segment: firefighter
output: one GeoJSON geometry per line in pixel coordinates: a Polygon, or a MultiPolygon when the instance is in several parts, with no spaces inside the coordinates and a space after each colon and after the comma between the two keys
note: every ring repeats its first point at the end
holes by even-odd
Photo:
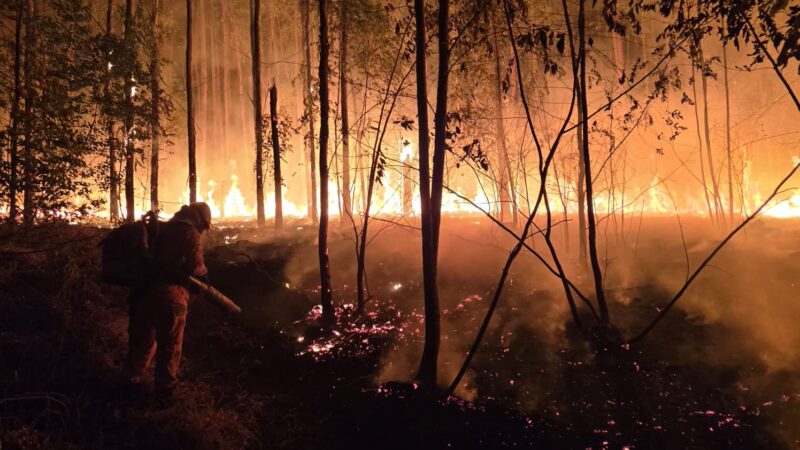
{"type": "Polygon", "coordinates": [[[153,261],[153,272],[142,285],[134,288],[129,298],[129,348],[123,371],[125,381],[134,387],[142,385],[144,372],[155,354],[155,389],[158,397],[171,398],[177,383],[184,329],[186,323],[189,295],[185,281],[188,275],[205,280],[207,276],[202,247],[202,234],[211,227],[211,212],[207,203],[197,202],[183,207],[167,222],[161,225],[152,247],[153,261]]]}

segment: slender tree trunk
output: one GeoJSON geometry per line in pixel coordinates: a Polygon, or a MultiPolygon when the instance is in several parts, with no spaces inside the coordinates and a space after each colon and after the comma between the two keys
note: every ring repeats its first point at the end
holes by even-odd
{"type": "Polygon", "coordinates": [[[513,187],[511,166],[508,154],[505,136],[504,113],[502,85],[502,76],[500,42],[498,28],[495,23],[497,19],[492,16],[493,40],[495,51],[495,106],[496,110],[495,127],[495,138],[497,145],[500,165],[499,194],[501,206],[500,211],[500,221],[507,221],[510,217],[515,228],[518,226],[518,220],[514,188],[513,187]],[[508,190],[511,185],[512,189],[508,190]]]}
{"type": "MultiPolygon", "coordinates": [[[[117,165],[117,150],[114,138],[114,122],[110,117],[106,117],[106,125],[107,141],[109,160],[109,179],[110,183],[109,198],[109,218],[111,222],[115,222],[119,220],[119,185],[117,165]]],[[[108,0],[106,14],[106,39],[110,46],[112,27],[113,0],[108,0]]],[[[112,101],[111,86],[111,67],[107,67],[104,95],[105,100],[108,104],[112,101]]],[[[110,54],[108,64],[110,64],[110,54]]]]}
{"type": "Polygon", "coordinates": [[[360,184],[361,194],[361,203],[362,211],[366,211],[367,207],[366,182],[364,176],[365,172],[365,168],[361,167],[362,157],[362,142],[368,126],[367,106],[369,87],[369,77],[367,69],[364,68],[365,78],[363,94],[362,111],[362,125],[359,131],[358,144],[359,150],[356,170],[357,172],[357,180],[360,184]]]}
{"type": "Polygon", "coordinates": [[[9,193],[9,217],[8,222],[12,228],[16,225],[18,211],[17,196],[17,192],[19,156],[18,151],[20,111],[19,105],[22,91],[21,68],[22,38],[22,22],[25,6],[23,0],[18,0],[17,10],[15,22],[14,63],[13,69],[14,77],[14,90],[11,107],[10,154],[9,193]]]}
{"type": "MultiPolygon", "coordinates": [[[[239,102],[238,100],[240,117],[241,134],[242,140],[249,132],[247,122],[248,124],[246,109],[246,104],[245,100],[247,96],[246,92],[247,90],[245,85],[246,81],[244,74],[244,69],[242,63],[242,58],[238,53],[235,57],[237,68],[238,86],[239,94],[239,102]]],[[[239,34],[235,33],[236,41],[236,49],[240,48],[241,40],[239,34]]],[[[226,2],[223,4],[227,5],[229,3],[226,2]]]]}
{"type": "Polygon", "coordinates": [[[308,150],[308,158],[310,170],[309,176],[311,188],[309,194],[309,216],[314,224],[318,224],[317,207],[316,162],[315,159],[315,140],[314,99],[311,84],[311,59],[310,36],[310,0],[301,0],[301,12],[303,24],[303,29],[302,40],[305,54],[304,67],[305,71],[304,84],[305,110],[309,125],[309,129],[306,143],[308,150]]]}
{"type": "Polygon", "coordinates": [[[585,178],[586,180],[584,153],[583,154],[584,140],[584,135],[583,131],[584,125],[582,121],[584,116],[582,103],[579,100],[577,107],[578,117],[581,122],[578,126],[577,131],[578,161],[578,174],[576,191],[578,207],[578,238],[579,254],[578,267],[582,269],[586,269],[588,260],[588,249],[586,237],[587,232],[586,219],[586,201],[585,178]]]}
{"type": "Polygon", "coordinates": [[[211,136],[207,148],[215,150],[205,152],[205,156],[213,162],[217,160],[212,152],[217,152],[223,157],[226,147],[223,135],[225,130],[223,101],[224,93],[222,89],[223,73],[225,64],[224,60],[225,52],[221,46],[222,18],[218,13],[217,5],[221,8],[221,3],[211,0],[211,13],[209,18],[211,59],[210,78],[209,82],[211,90],[210,103],[210,125],[211,136]]]}
{"type": "Polygon", "coordinates": [[[725,115],[726,137],[727,170],[728,176],[728,211],[730,223],[734,222],[734,194],[733,171],[733,157],[731,145],[730,110],[730,100],[727,58],[727,49],[726,42],[723,40],[722,47],[723,80],[725,95],[725,115]]]}
{"type": "Polygon", "coordinates": [[[204,126],[202,127],[204,138],[201,142],[203,167],[208,167],[215,160],[211,159],[213,153],[220,152],[220,134],[219,101],[220,93],[218,87],[219,78],[217,74],[220,65],[217,47],[216,31],[220,28],[217,22],[218,18],[214,16],[215,10],[215,0],[205,0],[204,9],[204,34],[206,38],[206,54],[205,61],[207,61],[206,76],[203,84],[206,88],[206,95],[204,99],[204,104],[206,112],[204,126]]]}
{"type": "Polygon", "coordinates": [[[196,0],[195,5],[196,16],[195,20],[196,26],[195,30],[198,34],[197,63],[195,67],[195,74],[197,74],[196,121],[198,136],[197,142],[200,149],[200,164],[207,162],[209,143],[209,123],[214,123],[209,117],[210,111],[209,92],[212,77],[210,73],[213,67],[213,63],[209,49],[208,28],[208,15],[206,6],[209,0],[196,0]]]}
{"type": "MultiPolygon", "coordinates": [[[[431,186],[432,238],[434,250],[434,264],[438,259],[438,251],[441,217],[441,206],[443,190],[445,163],[447,131],[447,100],[448,90],[450,45],[449,38],[449,0],[440,0],[438,16],[438,46],[439,54],[437,80],[437,100],[434,121],[434,147],[431,186]]],[[[438,331],[438,292],[437,290],[436,319],[438,331]]]]}
{"type": "Polygon", "coordinates": [[[265,221],[264,187],[263,148],[263,120],[261,94],[261,65],[260,42],[260,0],[250,0],[252,75],[254,118],[254,128],[256,148],[255,153],[256,186],[257,206],[257,220],[259,226],[263,226],[265,221]]]}
{"type": "Polygon", "coordinates": [[[186,52],[185,73],[187,104],[188,153],[189,202],[193,203],[197,201],[197,184],[196,161],[196,140],[194,110],[192,76],[192,0],[186,0],[186,52]]]}
{"type": "Polygon", "coordinates": [[[595,287],[596,295],[600,312],[600,321],[604,324],[609,323],[609,314],[604,293],[602,274],[597,249],[596,225],[594,212],[591,162],[588,135],[587,93],[586,70],[585,19],[585,0],[580,0],[578,27],[580,47],[579,52],[580,67],[579,100],[581,108],[583,126],[581,130],[583,137],[582,148],[585,180],[589,252],[595,287]]]}
{"type": "Polygon", "coordinates": [[[449,39],[447,28],[449,17],[449,0],[439,1],[438,27],[439,37],[439,67],[436,110],[435,117],[435,134],[433,164],[433,175],[431,180],[427,93],[426,43],[425,20],[425,0],[414,0],[414,7],[416,26],[415,40],[416,44],[417,107],[419,126],[419,150],[422,244],[425,326],[425,340],[420,364],[417,374],[417,379],[430,386],[435,386],[437,379],[437,365],[440,340],[440,317],[437,278],[437,244],[439,215],[436,210],[440,213],[444,155],[438,153],[444,150],[444,133],[446,129],[447,93],[449,54],[449,39]]]}
{"type": "Polygon", "coordinates": [[[343,214],[340,215],[341,223],[345,224],[347,219],[349,221],[352,214],[351,199],[350,162],[350,145],[349,140],[350,130],[348,110],[348,94],[347,67],[347,34],[348,30],[347,1],[341,1],[340,22],[341,31],[340,40],[340,91],[341,103],[340,107],[341,115],[342,141],[342,185],[341,190],[343,214]]]}
{"type": "MultiPolygon", "coordinates": [[[[609,161],[608,165],[611,178],[611,184],[613,195],[610,195],[611,200],[610,207],[615,219],[615,234],[618,243],[620,238],[624,238],[625,226],[625,205],[624,201],[625,193],[625,170],[626,162],[624,158],[626,153],[622,151],[622,181],[617,183],[616,178],[616,174],[619,168],[619,162],[615,168],[613,158],[617,144],[614,133],[614,105],[609,106],[609,161]],[[620,218],[618,228],[616,218],[618,213],[620,218]],[[617,199],[617,190],[619,190],[619,199],[617,199]]],[[[622,40],[619,33],[611,32],[614,52],[615,80],[619,80],[623,77],[625,68],[624,55],[622,47],[622,40]]],[[[610,94],[613,99],[616,95],[616,82],[611,82],[610,94]]],[[[624,144],[621,141],[620,146],[624,144]]]]}
{"type": "MultiPolygon", "coordinates": [[[[133,95],[132,91],[133,87],[132,73],[124,73],[125,78],[124,83],[125,88],[124,97],[126,106],[124,128],[125,158],[125,186],[126,214],[125,221],[129,223],[135,221],[135,149],[133,135],[132,136],[134,118],[133,113],[133,95]]],[[[124,39],[128,57],[135,58],[136,50],[136,46],[134,42],[134,34],[133,30],[135,13],[133,9],[133,0],[126,0],[125,20],[124,39]]]]}
{"type": "MultiPolygon", "coordinates": [[[[586,176],[584,148],[584,118],[586,113],[582,102],[578,98],[577,107],[578,118],[579,122],[576,136],[578,151],[578,175],[576,188],[578,212],[578,242],[579,252],[578,267],[583,270],[587,269],[588,257],[587,229],[586,218],[586,191],[585,184],[586,176]]],[[[578,85],[580,90],[580,79],[578,85]]]]}
{"type": "Polygon", "coordinates": [[[230,125],[229,106],[229,95],[231,90],[229,77],[230,77],[229,63],[232,52],[227,51],[230,47],[230,27],[228,15],[226,11],[228,2],[224,1],[220,3],[221,23],[221,47],[223,50],[222,62],[220,66],[220,80],[221,102],[222,107],[221,116],[221,133],[222,145],[224,149],[224,156],[226,162],[230,160],[230,146],[228,133],[228,129],[230,125]]]}
{"type": "Polygon", "coordinates": [[[694,110],[696,122],[696,126],[698,149],[698,153],[700,165],[700,173],[707,210],[709,218],[713,223],[715,220],[715,216],[710,201],[708,185],[706,179],[706,174],[703,151],[703,144],[701,132],[701,125],[699,111],[699,100],[697,92],[697,79],[695,67],[696,61],[696,55],[693,47],[692,52],[692,87],[694,103],[694,110]]]}
{"type": "Polygon", "coordinates": [[[23,172],[23,225],[27,227],[33,224],[35,217],[33,201],[33,179],[34,175],[33,158],[33,131],[35,96],[32,71],[34,67],[33,59],[36,52],[36,26],[38,6],[36,0],[26,0],[24,81],[25,91],[25,102],[24,125],[25,134],[23,144],[24,151],[22,160],[23,172]]]}
{"type": "MultiPolygon", "coordinates": [[[[302,33],[302,19],[300,26],[291,27],[292,43],[293,52],[291,52],[293,57],[291,63],[294,66],[302,68],[304,56],[303,49],[300,37],[302,33]]],[[[293,108],[292,113],[292,117],[300,117],[304,108],[304,87],[303,83],[297,83],[291,82],[291,96],[293,100],[292,105],[293,108]]],[[[287,76],[294,78],[295,76],[291,71],[287,69],[287,76]]]]}
{"type": "Polygon", "coordinates": [[[158,24],[158,16],[159,0],[154,0],[152,5],[151,30],[153,42],[151,61],[151,89],[152,93],[151,110],[151,151],[150,160],[151,164],[150,183],[150,210],[157,213],[159,209],[159,199],[158,195],[159,179],[160,130],[160,96],[161,92],[160,83],[160,46],[158,24]]]}
{"type": "Polygon", "coordinates": [[[270,110],[273,154],[274,176],[275,212],[275,227],[279,230],[283,228],[282,188],[281,164],[280,145],[278,127],[277,89],[274,82],[270,89],[270,110]]]}
{"type": "Polygon", "coordinates": [[[323,320],[330,325],[335,322],[335,316],[333,308],[329,258],[328,251],[328,224],[329,220],[328,207],[328,137],[329,99],[328,76],[329,52],[328,31],[327,0],[319,0],[319,12],[320,58],[319,62],[320,104],[320,146],[319,157],[320,179],[320,202],[319,235],[319,259],[321,282],[321,303],[323,311],[323,320]]]}
{"type": "MultiPolygon", "coordinates": [[[[704,114],[704,130],[705,142],[709,167],[709,171],[712,183],[712,194],[714,201],[714,206],[715,212],[721,223],[724,219],[721,200],[719,190],[719,183],[716,175],[710,139],[710,131],[708,105],[708,94],[707,77],[704,70],[701,70],[701,76],[704,114]]],[[[705,65],[701,44],[699,41],[697,44],[698,57],[702,64],[705,65]]]]}
{"type": "Polygon", "coordinates": [[[267,31],[262,38],[264,58],[263,59],[267,64],[266,73],[267,79],[273,82],[278,76],[277,65],[276,63],[278,59],[275,49],[275,40],[274,31],[275,27],[273,11],[271,7],[273,2],[267,2],[264,6],[264,16],[266,17],[267,31]]]}

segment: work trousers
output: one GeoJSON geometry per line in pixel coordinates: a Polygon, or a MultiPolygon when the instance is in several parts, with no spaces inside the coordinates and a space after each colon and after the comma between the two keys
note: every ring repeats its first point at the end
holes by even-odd
{"type": "Polygon", "coordinates": [[[155,355],[155,390],[169,390],[176,385],[180,362],[184,330],[187,316],[188,293],[185,288],[175,285],[162,285],[154,288],[136,291],[132,294],[130,301],[128,354],[125,362],[124,375],[133,383],[140,383],[148,366],[155,355]]]}

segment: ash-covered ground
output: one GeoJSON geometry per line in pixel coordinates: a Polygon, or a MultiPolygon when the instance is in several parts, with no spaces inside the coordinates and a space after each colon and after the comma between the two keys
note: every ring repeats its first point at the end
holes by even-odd
{"type": "MultiPolygon", "coordinates": [[[[281,233],[239,225],[222,225],[207,237],[207,259],[213,284],[243,306],[242,317],[228,317],[203,300],[194,300],[189,312],[180,395],[172,407],[159,409],[148,393],[122,393],[117,375],[125,350],[126,292],[97,282],[98,242],[106,231],[85,226],[47,225],[2,241],[0,289],[0,438],[4,448],[715,448],[796,448],[800,443],[800,371],[798,282],[800,223],[760,218],[730,243],[713,261],[669,314],[640,344],[620,346],[611,358],[599,357],[574,329],[560,282],[527,252],[515,264],[488,333],[456,396],[450,397],[412,383],[423,343],[420,241],[416,229],[388,225],[371,239],[367,255],[369,298],[365,316],[355,314],[355,245],[350,226],[334,232],[330,253],[339,325],[331,333],[320,330],[317,320],[318,278],[314,226],[296,223],[281,233]]],[[[724,233],[702,219],[636,218],[620,227],[608,226],[602,249],[612,321],[625,339],[633,336],[651,321],[724,233]]],[[[457,371],[485,313],[513,240],[483,218],[450,218],[443,225],[439,270],[442,317],[440,384],[446,386],[457,371]]],[[[553,235],[569,277],[590,298],[592,281],[577,266],[577,240],[556,228],[553,235]]],[[[544,252],[544,244],[535,238],[531,247],[544,252]]]]}

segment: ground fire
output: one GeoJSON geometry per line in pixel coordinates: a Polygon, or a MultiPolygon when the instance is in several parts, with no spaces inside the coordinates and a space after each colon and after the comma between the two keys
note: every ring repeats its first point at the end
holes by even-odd
{"type": "Polygon", "coordinates": [[[0,340],[0,448],[301,448],[791,449],[800,447],[800,281],[800,3],[776,0],[546,0],[184,0],[7,0],[0,3],[0,340]]]}

